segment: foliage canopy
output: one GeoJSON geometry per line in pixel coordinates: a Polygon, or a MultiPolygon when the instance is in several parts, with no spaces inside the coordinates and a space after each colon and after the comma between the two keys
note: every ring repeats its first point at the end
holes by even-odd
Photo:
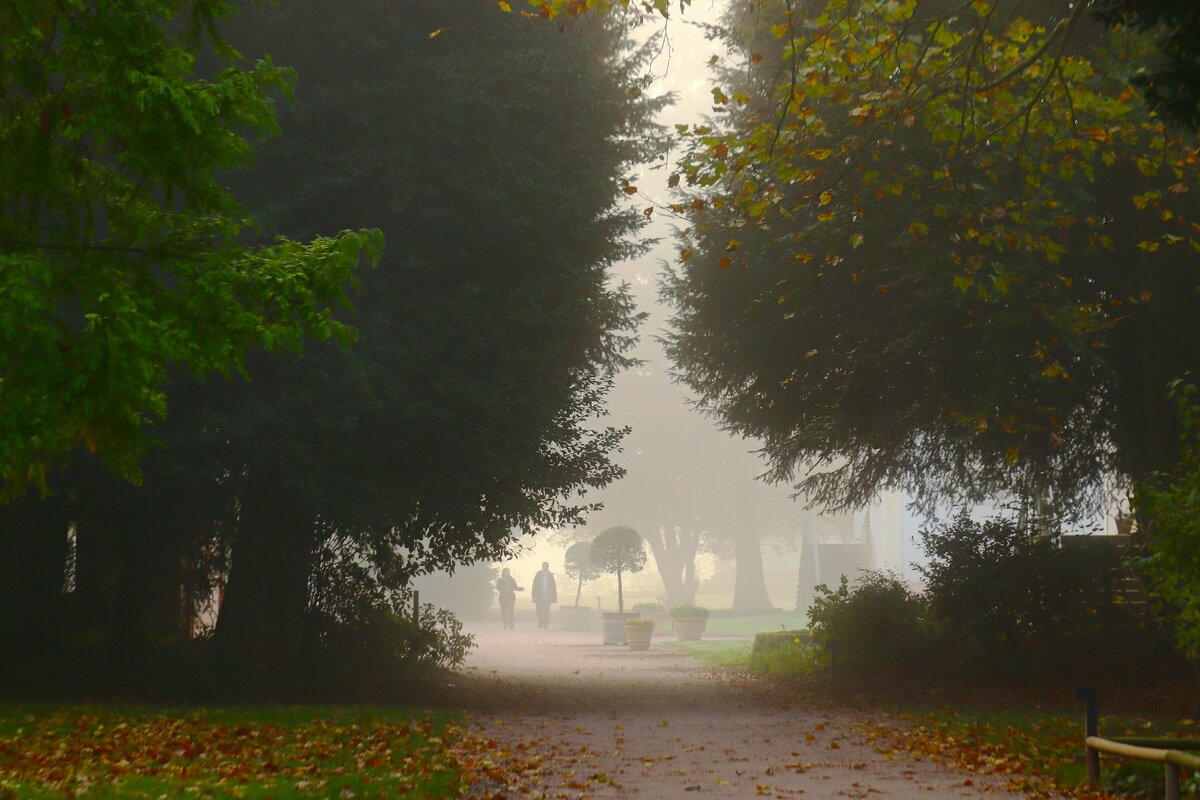
{"type": "Polygon", "coordinates": [[[247,166],[252,150],[246,135],[263,136],[277,132],[271,90],[289,90],[291,74],[265,59],[249,66],[215,31],[234,11],[230,1],[143,0],[122,4],[120,14],[96,3],[13,0],[0,7],[0,152],[0,422],[0,479],[4,496],[16,496],[31,482],[45,490],[45,476],[57,457],[81,444],[100,453],[118,474],[137,480],[139,457],[149,443],[148,422],[167,413],[167,366],[178,363],[197,373],[237,371],[250,347],[298,349],[305,337],[350,341],[353,331],[334,317],[361,257],[378,260],[383,240],[378,232],[343,233],[304,244],[286,241],[248,249],[238,241],[247,224],[241,209],[219,180],[219,172],[247,166]],[[208,79],[197,76],[197,58],[205,49],[215,52],[223,67],[208,79]]]}
{"type": "Polygon", "coordinates": [[[829,506],[858,506],[886,486],[907,489],[929,506],[944,496],[976,498],[1006,489],[1025,497],[1052,496],[1061,514],[1093,505],[1105,470],[1138,477],[1175,458],[1177,436],[1165,384],[1196,364],[1200,335],[1192,261],[1200,250],[1199,213],[1191,193],[1200,163],[1195,143],[1167,129],[1129,90],[1126,77],[1155,54],[1150,41],[1130,29],[1109,31],[1086,16],[1084,3],[1026,7],[1021,4],[808,3],[762,5],[759,13],[733,20],[728,35],[743,59],[713,99],[725,122],[679,129],[691,152],[674,181],[693,194],[672,208],[693,222],[664,292],[677,311],[667,349],[704,406],[732,431],[762,438],[772,480],[794,482],[807,497],[829,506]]]}

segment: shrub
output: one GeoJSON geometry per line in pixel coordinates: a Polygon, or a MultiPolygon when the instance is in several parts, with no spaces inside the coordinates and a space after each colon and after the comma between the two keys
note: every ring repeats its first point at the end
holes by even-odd
{"type": "Polygon", "coordinates": [[[1180,459],[1173,472],[1155,474],[1144,484],[1136,487],[1135,506],[1151,529],[1146,555],[1140,562],[1157,606],[1166,618],[1172,639],[1179,650],[1194,662],[1200,662],[1200,406],[1196,402],[1196,386],[1178,380],[1172,386],[1172,392],[1179,405],[1182,433],[1180,459]]]}
{"type": "Polygon", "coordinates": [[[750,657],[750,667],[752,671],[761,674],[801,677],[815,675],[827,670],[828,657],[824,649],[814,644],[810,632],[805,630],[756,633],[750,657]]]}
{"type": "Polygon", "coordinates": [[[686,604],[671,608],[670,615],[672,619],[691,618],[708,619],[710,615],[710,610],[704,607],[691,604],[686,604]]]}
{"type": "Polygon", "coordinates": [[[997,518],[977,523],[964,513],[946,524],[929,527],[920,534],[930,561],[920,569],[926,580],[930,621],[939,632],[947,659],[943,665],[965,672],[1004,672],[1014,675],[1091,664],[1124,657],[1155,639],[1141,615],[1115,603],[1109,585],[1121,562],[1118,553],[1106,548],[1065,548],[1047,536],[1033,536],[1010,519],[997,518]],[[1064,661],[1069,654],[1079,660],[1076,666],[1064,661]]]}
{"type": "Polygon", "coordinates": [[[924,670],[928,660],[931,638],[925,619],[925,604],[923,599],[909,590],[895,573],[869,570],[851,586],[844,575],[837,589],[831,590],[824,584],[816,587],[817,596],[809,610],[812,634],[816,642],[836,649],[839,670],[888,674],[914,674],[924,670]]]}
{"type": "Polygon", "coordinates": [[[641,602],[632,606],[632,612],[644,614],[659,614],[665,612],[666,608],[661,604],[657,602],[641,602]]]}
{"type": "Polygon", "coordinates": [[[755,635],[752,648],[752,654],[763,654],[783,649],[788,649],[803,644],[811,644],[813,635],[807,630],[791,630],[789,631],[782,631],[760,632],[755,635]]]}
{"type": "Polygon", "coordinates": [[[417,623],[412,617],[413,594],[407,587],[391,588],[385,584],[353,542],[331,536],[320,549],[312,578],[302,640],[304,665],[295,678],[301,691],[324,698],[385,700],[395,698],[423,672],[460,666],[475,640],[462,632],[462,624],[452,612],[424,603],[417,623]]]}
{"type": "Polygon", "coordinates": [[[655,623],[653,619],[637,618],[624,620],[625,627],[653,627],[655,623]]]}

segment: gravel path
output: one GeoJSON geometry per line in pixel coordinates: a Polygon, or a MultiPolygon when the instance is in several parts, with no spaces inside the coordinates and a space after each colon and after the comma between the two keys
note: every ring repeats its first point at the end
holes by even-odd
{"type": "Polygon", "coordinates": [[[613,798],[618,797],[673,798],[928,798],[1022,797],[990,779],[878,749],[867,740],[874,718],[861,712],[797,705],[748,677],[712,672],[693,659],[656,646],[646,653],[600,644],[600,634],[539,630],[530,625],[506,632],[497,626],[474,628],[479,645],[467,662],[459,688],[472,714],[474,743],[468,757],[477,764],[479,777],[472,790],[475,797],[613,798]]]}

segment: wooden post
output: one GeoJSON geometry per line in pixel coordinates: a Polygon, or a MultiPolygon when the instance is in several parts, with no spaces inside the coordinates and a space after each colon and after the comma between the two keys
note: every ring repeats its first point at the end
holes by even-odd
{"type": "Polygon", "coordinates": [[[1085,757],[1087,766],[1088,780],[1093,786],[1098,786],[1100,782],[1100,753],[1086,745],[1086,738],[1093,736],[1098,736],[1098,699],[1097,690],[1092,687],[1083,687],[1075,689],[1075,698],[1085,703],[1085,757]]]}
{"type": "Polygon", "coordinates": [[[1165,800],[1180,800],[1180,769],[1178,765],[1167,761],[1165,765],[1165,800]]]}

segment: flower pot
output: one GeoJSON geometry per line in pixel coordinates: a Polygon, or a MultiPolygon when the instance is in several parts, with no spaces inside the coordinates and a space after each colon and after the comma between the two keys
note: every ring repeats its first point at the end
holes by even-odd
{"type": "Polygon", "coordinates": [[[630,650],[634,650],[645,651],[649,649],[654,628],[654,624],[638,624],[631,620],[624,621],[624,628],[628,645],[630,650]]]}
{"type": "Polygon", "coordinates": [[[590,607],[585,606],[559,606],[557,617],[559,630],[578,631],[586,631],[591,629],[590,607]]]}
{"type": "Polygon", "coordinates": [[[677,640],[682,641],[696,641],[701,640],[706,626],[706,618],[673,618],[672,622],[674,626],[677,640]]]}
{"type": "Polygon", "coordinates": [[[603,644],[623,645],[627,643],[624,621],[628,619],[636,618],[639,614],[628,612],[602,612],[603,622],[603,644]]]}

